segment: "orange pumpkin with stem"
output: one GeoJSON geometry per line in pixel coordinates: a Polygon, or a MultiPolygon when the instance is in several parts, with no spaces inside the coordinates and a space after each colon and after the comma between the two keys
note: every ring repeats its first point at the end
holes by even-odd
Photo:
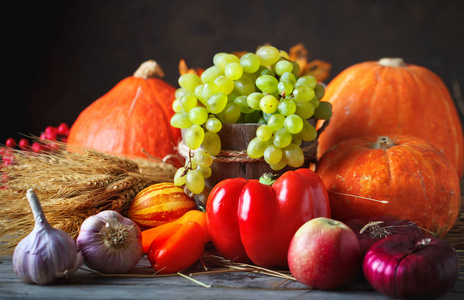
{"type": "Polygon", "coordinates": [[[401,135],[346,139],[339,143],[326,152],[320,159],[316,171],[327,187],[333,219],[344,221],[354,218],[388,216],[411,221],[420,227],[440,237],[444,236],[456,222],[460,207],[460,183],[454,168],[446,157],[435,146],[417,137],[401,135]]]}
{"type": "Polygon", "coordinates": [[[142,157],[153,156],[161,159],[168,155],[176,153],[175,149],[181,137],[180,130],[170,125],[170,119],[174,113],[172,106],[175,96],[176,89],[158,77],[164,76],[163,71],[156,62],[150,60],[143,63],[133,75],[122,80],[107,93],[87,107],[78,117],[72,126],[68,138],[68,149],[73,147],[88,148],[115,155],[130,157],[142,157]]]}
{"type": "Polygon", "coordinates": [[[433,144],[441,150],[455,167],[459,177],[463,175],[464,163],[464,140],[462,127],[459,116],[452,99],[445,85],[438,76],[426,68],[406,63],[400,58],[385,58],[378,61],[363,62],[352,66],[343,71],[332,80],[327,86],[323,100],[332,103],[332,116],[329,124],[319,138],[318,155],[320,156],[332,146],[345,139],[356,137],[401,134],[417,136],[433,144]]]}

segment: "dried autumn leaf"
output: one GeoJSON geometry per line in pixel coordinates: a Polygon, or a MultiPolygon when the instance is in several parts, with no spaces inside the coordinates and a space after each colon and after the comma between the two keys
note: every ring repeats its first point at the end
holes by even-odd
{"type": "Polygon", "coordinates": [[[303,72],[304,75],[310,75],[315,76],[319,83],[320,82],[324,82],[329,76],[329,75],[331,68],[331,64],[327,62],[319,60],[313,60],[305,65],[305,68],[303,72]]]}
{"type": "Polygon", "coordinates": [[[190,69],[188,68],[184,59],[181,59],[178,66],[179,70],[179,74],[182,75],[189,73],[196,74],[200,77],[204,70],[200,68],[194,69],[190,69]]]}

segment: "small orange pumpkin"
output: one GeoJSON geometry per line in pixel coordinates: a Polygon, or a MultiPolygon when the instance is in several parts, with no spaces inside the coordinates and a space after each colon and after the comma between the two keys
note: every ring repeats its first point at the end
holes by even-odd
{"type": "Polygon", "coordinates": [[[417,136],[433,144],[443,152],[455,167],[459,177],[463,175],[464,163],[464,140],[461,122],[453,101],[445,85],[438,76],[426,68],[406,63],[400,58],[385,58],[378,61],[363,62],[352,66],[343,71],[332,80],[328,85],[322,100],[332,103],[332,115],[330,123],[318,139],[318,155],[320,156],[332,146],[345,139],[356,137],[400,134],[417,136]]]}
{"type": "Polygon", "coordinates": [[[147,157],[147,154],[161,159],[170,154],[176,154],[175,148],[181,137],[180,130],[171,126],[170,121],[173,114],[172,103],[175,98],[175,88],[157,77],[165,75],[157,63],[151,60],[143,63],[133,75],[122,80],[107,93],[82,111],[72,126],[67,141],[69,148],[74,146],[92,149],[111,154],[129,157],[147,157]]]}
{"type": "Polygon", "coordinates": [[[460,183],[454,168],[446,157],[433,145],[417,137],[401,135],[396,135],[389,137],[385,136],[347,139],[334,146],[320,158],[316,171],[327,187],[331,207],[332,217],[341,221],[363,217],[372,217],[389,216],[411,221],[440,237],[444,236],[456,222],[460,207],[460,183]]]}
{"type": "Polygon", "coordinates": [[[151,185],[139,192],[135,197],[132,202],[128,212],[128,217],[138,225],[142,230],[155,227],[178,219],[188,211],[196,209],[196,203],[194,199],[186,195],[183,189],[169,182],[164,183],[159,183],[151,185]]]}

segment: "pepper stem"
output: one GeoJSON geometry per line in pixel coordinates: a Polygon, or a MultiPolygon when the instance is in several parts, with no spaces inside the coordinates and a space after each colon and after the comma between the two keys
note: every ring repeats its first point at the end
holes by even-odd
{"type": "Polygon", "coordinates": [[[259,178],[259,182],[262,184],[271,186],[277,179],[279,176],[278,174],[266,173],[265,173],[259,178]]]}

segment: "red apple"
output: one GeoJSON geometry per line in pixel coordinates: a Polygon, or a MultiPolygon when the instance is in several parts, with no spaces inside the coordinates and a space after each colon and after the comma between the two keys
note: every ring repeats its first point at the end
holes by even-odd
{"type": "Polygon", "coordinates": [[[362,256],[360,246],[356,234],[346,225],[342,222],[322,217],[318,217],[311,220],[302,225],[297,231],[291,241],[288,253],[288,261],[290,272],[297,281],[314,288],[324,290],[331,290],[339,288],[346,285],[354,280],[361,268],[362,256]]]}

